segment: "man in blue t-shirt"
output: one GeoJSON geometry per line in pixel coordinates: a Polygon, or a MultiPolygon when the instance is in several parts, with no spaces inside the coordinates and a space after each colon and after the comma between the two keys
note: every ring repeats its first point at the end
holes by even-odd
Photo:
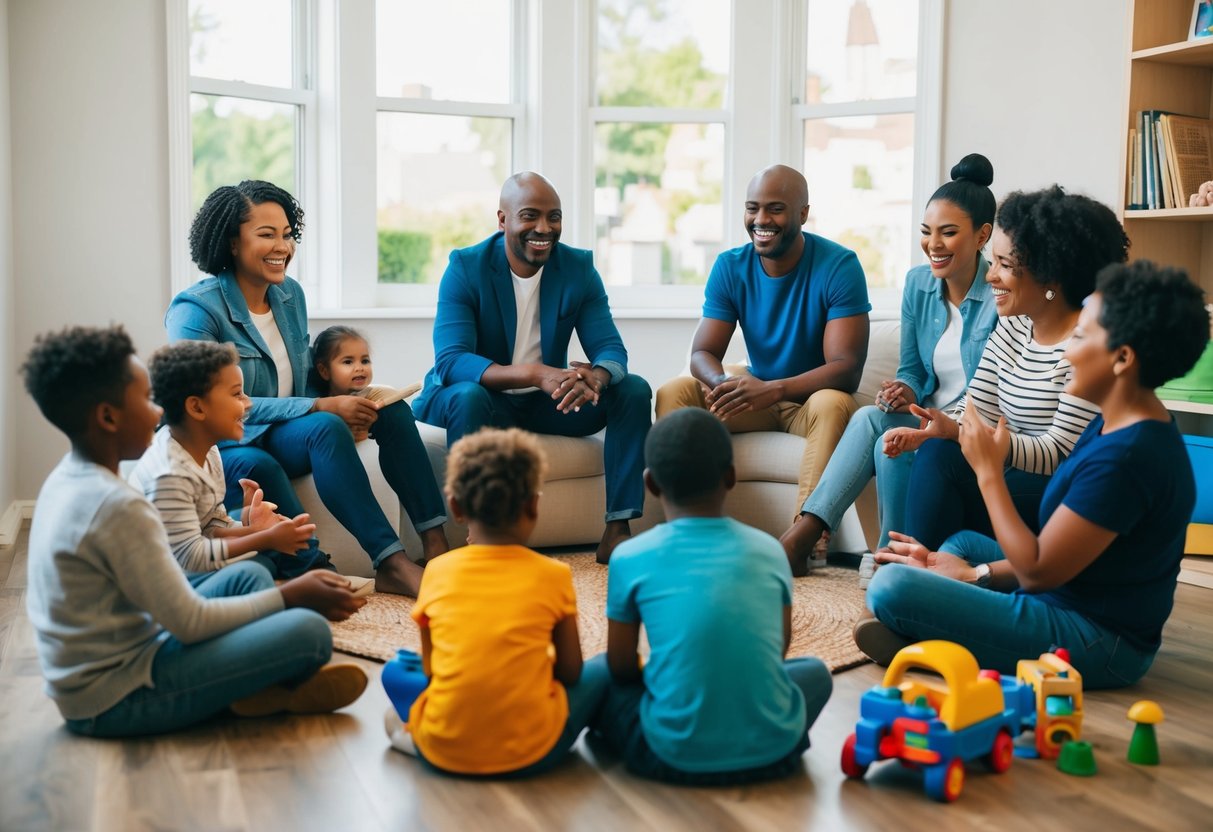
{"type": "Polygon", "coordinates": [[[804,501],[814,488],[857,405],[851,394],[858,388],[867,351],[870,309],[864,273],[854,252],[827,239],[801,230],[809,211],[807,181],[797,170],[778,164],[756,173],[747,190],[744,224],[752,242],[719,255],[706,285],[703,315],[693,339],[690,367],[693,377],[670,380],[657,392],[657,418],[683,407],[705,408],[722,420],[730,432],[785,431],[806,438],[800,471],[797,503],[788,506],[789,517],[796,518],[804,501]],[[748,366],[725,367],[722,360],[739,323],[748,349],[748,366]]]}

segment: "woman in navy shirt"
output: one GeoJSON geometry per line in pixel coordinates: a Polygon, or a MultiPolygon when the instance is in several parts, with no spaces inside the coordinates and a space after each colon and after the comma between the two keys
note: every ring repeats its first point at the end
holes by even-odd
{"type": "Polygon", "coordinates": [[[885,662],[907,642],[941,637],[969,648],[982,666],[1013,673],[1017,660],[1036,656],[1055,645],[1066,647],[1087,688],[1131,685],[1147,672],[1160,645],[1162,627],[1171,611],[1187,527],[1195,501],[1195,482],[1181,435],[1153,389],[1191,369],[1209,339],[1209,318],[1200,289],[1181,271],[1142,262],[1105,267],[1084,306],[1066,354],[1074,369],[1067,393],[1097,403],[1101,409],[1050,481],[1042,499],[1038,537],[1019,516],[1002,473],[1009,440],[1004,419],[993,427],[976,418],[962,420],[959,445],[976,474],[996,539],[972,532],[955,534],[935,553],[911,538],[895,534],[891,552],[876,555],[887,566],[876,572],[867,600],[876,617],[856,624],[855,641],[871,658],[885,662]]]}

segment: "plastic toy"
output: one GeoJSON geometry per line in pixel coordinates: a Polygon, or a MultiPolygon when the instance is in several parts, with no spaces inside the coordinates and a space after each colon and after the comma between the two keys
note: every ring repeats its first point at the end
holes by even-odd
{"type": "Polygon", "coordinates": [[[1135,702],[1129,709],[1127,717],[1136,723],[1127,754],[1128,762],[1140,765],[1159,765],[1160,759],[1154,725],[1164,720],[1163,711],[1157,703],[1149,700],[1135,702]]]}
{"type": "Polygon", "coordinates": [[[1097,771],[1092,747],[1089,742],[1074,740],[1064,742],[1061,748],[1057,764],[1058,769],[1064,773],[1076,776],[1093,776],[1097,771]]]}
{"type": "Polygon", "coordinates": [[[411,650],[399,649],[395,658],[385,664],[381,676],[383,686],[401,722],[407,724],[411,707],[419,695],[428,685],[429,680],[424,671],[421,657],[411,650]]]}
{"type": "Polygon", "coordinates": [[[911,645],[900,650],[888,667],[882,683],[865,693],[860,702],[860,717],[855,730],[844,743],[840,765],[847,777],[863,778],[872,762],[893,758],[907,766],[923,770],[927,795],[948,803],[957,799],[963,788],[966,761],[981,759],[995,774],[1008,770],[1014,757],[1013,739],[1026,728],[1035,727],[1041,756],[1057,756],[1061,741],[1077,738],[1082,718],[1081,677],[1062,657],[1048,652],[1039,659],[1020,661],[1016,677],[1004,676],[994,671],[980,671],[972,653],[955,643],[936,640],[911,645]],[[936,672],[943,680],[904,676],[912,668],[936,672]]]}

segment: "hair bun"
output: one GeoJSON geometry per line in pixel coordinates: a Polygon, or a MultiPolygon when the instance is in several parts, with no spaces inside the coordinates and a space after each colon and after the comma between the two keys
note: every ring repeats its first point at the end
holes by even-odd
{"type": "Polygon", "coordinates": [[[988,187],[992,184],[994,171],[992,165],[988,159],[979,153],[971,153],[962,158],[958,163],[951,168],[950,174],[953,181],[966,180],[981,186],[988,187]]]}

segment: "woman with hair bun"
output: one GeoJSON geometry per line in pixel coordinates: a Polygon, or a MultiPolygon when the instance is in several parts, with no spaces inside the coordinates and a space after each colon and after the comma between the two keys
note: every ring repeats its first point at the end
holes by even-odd
{"type": "MultiPolygon", "coordinates": [[[[870,480],[876,476],[881,530],[879,546],[887,546],[890,530],[904,528],[904,508],[913,452],[888,457],[883,451],[883,434],[894,427],[919,427],[920,419],[909,410],[915,404],[941,409],[951,407],[963,393],[998,317],[986,279],[988,264],[980,252],[990,238],[997,202],[989,187],[993,179],[993,165],[981,154],[968,154],[951,169],[951,180],[940,187],[927,202],[921,228],[921,246],[929,261],[908,271],[902,299],[899,366],[896,379],[883,381],[875,406],[863,406],[851,419],[818,484],[805,503],[798,519],[781,539],[796,575],[807,573],[810,554],[825,532],[833,529],[870,480]]],[[[861,565],[861,584],[865,586],[874,566],[869,552],[861,565]]]]}

